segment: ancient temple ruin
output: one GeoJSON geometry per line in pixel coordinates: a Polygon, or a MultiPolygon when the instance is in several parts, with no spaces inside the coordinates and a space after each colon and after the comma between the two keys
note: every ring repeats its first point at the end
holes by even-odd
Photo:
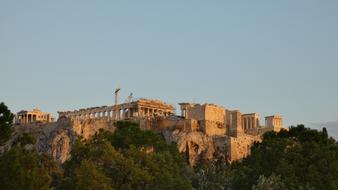
{"type": "Polygon", "coordinates": [[[83,109],[72,111],[58,111],[59,117],[68,117],[68,118],[81,120],[97,118],[103,118],[109,120],[114,120],[116,121],[121,120],[125,120],[139,118],[145,118],[145,117],[149,118],[159,116],[167,116],[175,114],[175,108],[171,105],[158,100],[146,99],[140,99],[129,103],[125,103],[114,106],[107,106],[95,107],[83,109]]]}
{"type": "MultiPolygon", "coordinates": [[[[202,157],[207,160],[213,159],[215,154],[230,162],[241,159],[250,154],[250,149],[253,143],[261,140],[261,135],[268,131],[280,131],[283,127],[283,118],[279,115],[273,115],[265,118],[265,125],[260,125],[260,115],[257,113],[242,114],[239,110],[230,110],[220,106],[213,104],[180,103],[181,115],[177,115],[174,106],[159,100],[145,99],[139,99],[128,103],[117,104],[113,106],[107,106],[95,107],[70,111],[59,111],[59,118],[68,118],[72,120],[76,123],[83,121],[101,121],[97,126],[102,127],[102,120],[111,123],[122,120],[130,120],[139,123],[141,128],[155,131],[163,134],[167,141],[173,141],[178,145],[179,151],[187,153],[191,165],[194,165],[202,157]]],[[[77,134],[87,136],[82,129],[78,129],[77,134]]]]}
{"type": "Polygon", "coordinates": [[[26,124],[38,122],[43,123],[49,123],[54,122],[54,119],[50,113],[44,112],[37,108],[36,108],[31,111],[29,110],[23,110],[19,112],[15,115],[15,123],[20,124],[26,124]]]}

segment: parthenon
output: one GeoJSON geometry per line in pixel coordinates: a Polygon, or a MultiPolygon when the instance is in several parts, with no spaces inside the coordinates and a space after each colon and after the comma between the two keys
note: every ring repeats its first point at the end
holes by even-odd
{"type": "Polygon", "coordinates": [[[171,105],[158,100],[144,99],[143,98],[129,103],[125,103],[117,105],[117,110],[115,106],[107,106],[95,107],[84,109],[77,110],[73,111],[65,111],[67,112],[58,111],[59,117],[67,117],[73,119],[79,119],[100,118],[104,118],[110,120],[125,120],[133,118],[153,117],[158,116],[167,116],[175,114],[175,106],[171,105]]]}

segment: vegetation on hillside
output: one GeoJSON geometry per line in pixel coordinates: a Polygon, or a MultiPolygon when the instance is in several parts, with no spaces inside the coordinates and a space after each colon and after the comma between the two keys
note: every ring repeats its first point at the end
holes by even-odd
{"type": "Polygon", "coordinates": [[[1,102],[0,105],[0,145],[1,145],[7,141],[11,138],[11,135],[13,131],[11,127],[13,122],[14,116],[3,102],[1,102]]]}
{"type": "Polygon", "coordinates": [[[284,130],[278,133],[272,132],[266,133],[262,143],[257,143],[253,146],[251,156],[240,162],[233,164],[231,167],[232,172],[234,172],[233,189],[250,189],[252,185],[263,178],[278,182],[279,189],[337,189],[338,185],[338,147],[334,139],[329,138],[325,128],[320,132],[306,128],[302,125],[295,127],[291,127],[289,131],[284,130]]]}
{"type": "Polygon", "coordinates": [[[175,145],[169,145],[158,135],[150,131],[142,131],[136,124],[127,122],[117,122],[117,129],[115,133],[106,132],[102,131],[91,140],[87,142],[79,141],[74,145],[72,152],[72,159],[65,163],[65,177],[62,185],[62,189],[119,189],[123,190],[142,189],[191,189],[191,184],[189,178],[189,169],[186,163],[179,153],[175,145]]]}
{"type": "Polygon", "coordinates": [[[201,169],[198,173],[203,176],[202,187],[207,186],[219,187],[214,189],[232,189],[275,190],[282,190],[287,189],[291,190],[310,189],[318,189],[333,190],[338,188],[338,147],[334,139],[329,138],[325,128],[321,132],[307,128],[302,125],[295,127],[291,127],[289,131],[283,130],[279,133],[271,132],[264,134],[262,143],[257,143],[252,147],[250,156],[241,161],[230,164],[219,163],[212,163],[208,166],[201,169]]]}
{"type": "MultiPolygon", "coordinates": [[[[14,143],[11,149],[0,156],[0,179],[1,189],[66,189],[73,190],[80,189],[115,190],[141,189],[180,189],[221,190],[225,189],[256,190],[281,190],[288,189],[292,190],[309,189],[338,189],[338,147],[334,139],[329,138],[326,130],[320,131],[308,129],[302,125],[291,127],[289,131],[284,130],[279,133],[271,132],[264,134],[262,143],[256,143],[252,148],[250,156],[241,161],[229,164],[219,160],[211,163],[202,163],[195,168],[189,168],[183,155],[179,153],[175,144],[167,144],[161,136],[151,131],[142,131],[137,124],[128,122],[117,122],[117,130],[113,133],[106,131],[101,131],[88,141],[80,139],[72,146],[71,159],[62,165],[58,164],[49,156],[38,154],[34,148],[36,140],[28,134],[22,134],[14,143]]],[[[5,131],[11,131],[11,128],[5,129],[13,118],[6,106],[2,105],[6,113],[7,123],[2,118],[0,128],[5,131]]]]}

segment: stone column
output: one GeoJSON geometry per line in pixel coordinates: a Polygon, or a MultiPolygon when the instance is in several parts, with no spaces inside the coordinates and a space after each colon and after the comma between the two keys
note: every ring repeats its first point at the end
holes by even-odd
{"type": "Polygon", "coordinates": [[[135,111],[138,115],[138,117],[142,117],[143,111],[144,110],[140,107],[137,107],[135,111]]]}
{"type": "Polygon", "coordinates": [[[248,125],[247,125],[246,129],[250,129],[251,122],[251,118],[249,117],[248,116],[247,121],[248,125]]]}
{"type": "Polygon", "coordinates": [[[142,108],[143,110],[142,118],[143,117],[149,116],[148,115],[148,111],[150,111],[146,108],[142,108]]]}
{"type": "Polygon", "coordinates": [[[119,119],[123,120],[125,115],[125,109],[123,108],[122,107],[121,112],[122,112],[120,116],[122,117],[119,119]]]}
{"type": "Polygon", "coordinates": [[[127,115],[128,113],[127,117],[128,119],[131,118],[131,108],[128,108],[128,110],[127,115]]]}

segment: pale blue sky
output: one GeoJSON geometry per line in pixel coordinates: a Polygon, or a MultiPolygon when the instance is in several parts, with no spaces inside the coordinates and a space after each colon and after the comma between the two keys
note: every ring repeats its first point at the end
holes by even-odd
{"type": "Polygon", "coordinates": [[[258,112],[263,116],[278,113],[284,115],[286,125],[302,123],[315,127],[327,122],[331,133],[337,137],[338,103],[338,1],[323,0],[243,1],[88,1],[33,1],[24,1],[0,0],[0,101],[4,101],[14,112],[35,107],[54,113],[58,110],[69,110],[84,107],[113,104],[113,91],[117,86],[122,88],[121,101],[127,98],[130,91],[137,97],[146,97],[160,99],[175,104],[183,101],[216,103],[230,109],[239,109],[243,112],[258,112]]]}

